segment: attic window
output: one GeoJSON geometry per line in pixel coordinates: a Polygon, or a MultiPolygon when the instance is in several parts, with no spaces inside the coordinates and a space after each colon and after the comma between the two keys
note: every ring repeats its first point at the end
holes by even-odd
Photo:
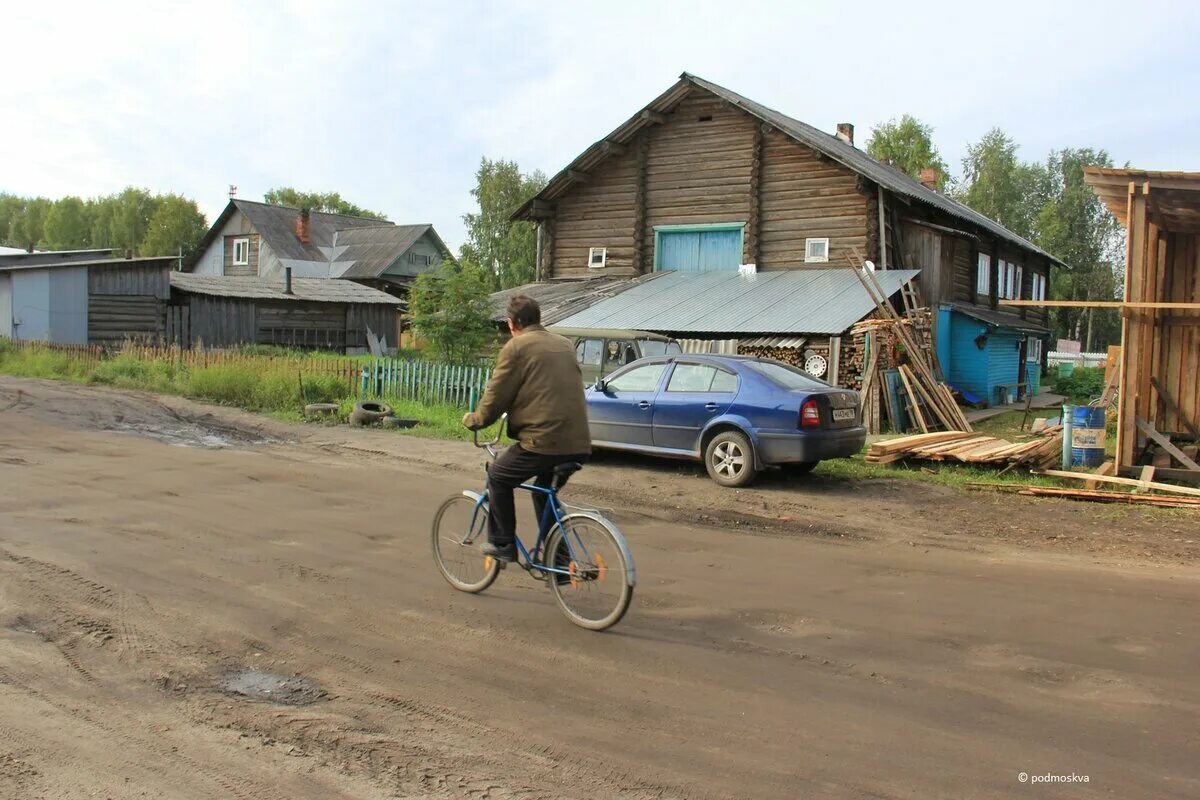
{"type": "Polygon", "coordinates": [[[233,241],[234,249],[232,264],[240,266],[244,266],[249,264],[249,238],[240,238],[233,241]]]}
{"type": "Polygon", "coordinates": [[[408,259],[409,263],[419,266],[428,266],[433,263],[433,255],[420,254],[411,252],[408,255],[408,259]]]}
{"type": "Polygon", "coordinates": [[[827,262],[829,258],[829,239],[827,238],[807,238],[805,248],[805,263],[814,263],[827,262]]]}
{"type": "Polygon", "coordinates": [[[593,247],[589,249],[588,267],[593,269],[605,267],[606,263],[607,249],[604,247],[593,247]]]}
{"type": "Polygon", "coordinates": [[[698,117],[698,122],[707,122],[712,121],[713,117],[712,114],[706,114],[698,117]]]}

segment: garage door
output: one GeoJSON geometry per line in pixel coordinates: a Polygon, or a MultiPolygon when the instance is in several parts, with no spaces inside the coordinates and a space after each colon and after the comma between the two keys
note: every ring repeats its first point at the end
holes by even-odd
{"type": "Polygon", "coordinates": [[[721,229],[716,230],[684,231],[663,231],[658,234],[659,251],[656,269],[663,270],[697,271],[736,270],[742,262],[742,231],[738,229],[721,229]]]}

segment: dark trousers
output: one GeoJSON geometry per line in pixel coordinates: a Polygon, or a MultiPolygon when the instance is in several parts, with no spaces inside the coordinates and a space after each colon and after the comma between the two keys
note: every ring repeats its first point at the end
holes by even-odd
{"type": "MultiPolygon", "coordinates": [[[[515,542],[516,518],[513,488],[533,477],[535,485],[547,487],[552,485],[554,467],[562,463],[587,461],[588,455],[544,455],[526,451],[517,443],[504,450],[489,467],[487,484],[489,499],[489,541],[496,546],[507,546],[515,542]]],[[[531,492],[537,521],[540,526],[546,503],[546,494],[539,492],[531,492]]]]}

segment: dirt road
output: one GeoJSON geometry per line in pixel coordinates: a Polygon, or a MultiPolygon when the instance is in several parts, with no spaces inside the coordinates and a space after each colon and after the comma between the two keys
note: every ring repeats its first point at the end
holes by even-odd
{"type": "Polygon", "coordinates": [[[511,570],[482,597],[457,594],[443,582],[430,561],[427,526],[440,498],[478,480],[479,455],[469,447],[371,432],[284,425],[177,400],[0,377],[0,798],[793,798],[1200,797],[1200,571],[1196,567],[1196,519],[1174,514],[1128,515],[1118,523],[1092,507],[972,496],[916,485],[769,482],[752,492],[721,492],[687,467],[600,459],[572,484],[571,498],[609,508],[633,545],[640,581],[631,614],[609,634],[588,633],[565,622],[544,587],[511,570]],[[1087,783],[1022,784],[1018,774],[1083,777],[1087,783]]]}

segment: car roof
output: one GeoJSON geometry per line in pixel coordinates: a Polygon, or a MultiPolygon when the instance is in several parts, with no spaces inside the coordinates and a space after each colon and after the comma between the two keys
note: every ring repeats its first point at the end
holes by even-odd
{"type": "Polygon", "coordinates": [[[676,341],[671,337],[646,331],[626,329],[597,329],[564,327],[556,325],[549,325],[547,330],[565,337],[628,339],[643,339],[655,341],[669,342],[676,341]]]}

